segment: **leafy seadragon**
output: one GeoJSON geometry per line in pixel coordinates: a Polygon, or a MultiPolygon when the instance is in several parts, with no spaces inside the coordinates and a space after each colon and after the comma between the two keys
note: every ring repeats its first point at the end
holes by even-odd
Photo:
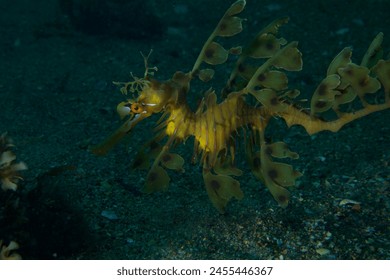
{"type": "Polygon", "coordinates": [[[283,118],[288,126],[302,125],[309,135],[325,130],[336,132],[347,123],[374,112],[390,108],[390,60],[381,60],[383,33],[378,33],[359,65],[351,62],[352,48],[344,48],[330,63],[326,76],[319,84],[312,97],[309,110],[302,109],[294,100],[299,94],[299,90],[288,88],[287,71],[300,71],[302,67],[302,57],[296,41],[288,43],[284,38],[278,36],[278,29],[284,24],[288,22],[288,18],[277,19],[260,31],[246,48],[236,47],[228,50],[215,40],[219,37],[230,37],[242,32],[242,19],[238,16],[243,10],[246,4],[245,0],[238,0],[230,6],[205,43],[191,71],[185,73],[178,71],[168,81],[159,81],[153,78],[154,68],[148,67],[148,56],[144,56],[146,70],[143,78],[133,77],[135,81],[120,83],[123,94],[133,93],[133,98],[119,104],[117,110],[121,118],[127,118],[124,124],[102,143],[92,148],[94,154],[104,155],[135,127],[140,122],[153,114],[162,113],[157,128],[160,132],[154,139],[147,143],[135,160],[134,166],[143,167],[147,166],[150,158],[154,159],[146,179],[144,191],[148,193],[167,189],[170,179],[165,169],[183,170],[184,158],[170,151],[173,146],[184,141],[191,136],[195,138],[194,156],[200,155],[200,163],[203,167],[203,178],[209,198],[218,211],[222,212],[231,198],[242,199],[243,195],[239,182],[231,176],[239,176],[243,173],[234,164],[236,140],[241,130],[246,138],[246,152],[250,167],[255,176],[265,184],[277,202],[283,207],[287,206],[290,195],[288,190],[302,174],[281,159],[285,158],[298,159],[298,154],[289,150],[284,142],[268,143],[264,133],[271,118],[283,118]],[[207,90],[197,110],[193,111],[189,106],[186,99],[192,79],[197,78],[205,82],[213,78],[214,70],[203,65],[218,65],[226,62],[229,55],[237,55],[238,59],[225,87],[221,91],[222,102],[217,103],[217,95],[213,89],[207,90]],[[332,111],[336,118],[327,121],[322,118],[320,114],[332,111]],[[383,102],[369,102],[366,94],[376,94],[383,102]],[[344,109],[353,103],[360,103],[358,109],[352,111],[344,109]],[[257,67],[253,66],[253,62],[260,61],[261,65],[257,67]],[[157,143],[166,141],[162,146],[157,143]]]}

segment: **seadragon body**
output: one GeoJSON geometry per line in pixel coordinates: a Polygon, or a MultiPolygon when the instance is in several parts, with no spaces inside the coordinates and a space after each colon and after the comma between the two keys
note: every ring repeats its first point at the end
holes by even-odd
{"type": "Polygon", "coordinates": [[[235,140],[241,130],[246,133],[246,154],[252,171],[268,188],[273,196],[283,207],[287,206],[289,199],[289,192],[287,188],[294,185],[297,178],[302,175],[288,164],[276,160],[284,158],[297,159],[298,154],[289,150],[284,142],[268,143],[264,135],[265,130],[271,118],[276,117],[284,119],[288,126],[302,125],[310,135],[325,130],[337,132],[343,125],[368,114],[390,108],[390,60],[384,60],[380,58],[383,33],[378,34],[370,46],[359,66],[351,61],[352,50],[346,47],[332,61],[327,71],[327,76],[321,81],[312,97],[309,111],[297,106],[294,100],[299,94],[298,90],[288,88],[287,71],[300,71],[302,67],[302,58],[297,42],[287,42],[284,38],[278,37],[278,30],[289,18],[282,18],[274,21],[257,34],[254,40],[245,48],[237,47],[227,50],[215,39],[233,36],[242,31],[242,19],[237,16],[244,8],[247,3],[243,0],[237,0],[226,12],[204,45],[191,71],[186,73],[178,71],[168,81],[159,81],[153,78],[153,68],[148,67],[148,57],[144,57],[146,71],[143,78],[134,78],[133,82],[120,83],[122,92],[126,94],[131,93],[137,95],[118,105],[117,110],[120,116],[128,120],[106,140],[92,149],[95,154],[105,154],[135,127],[142,120],[154,114],[163,113],[156,128],[159,132],[153,140],[149,141],[135,158],[134,167],[145,167],[153,159],[145,184],[144,191],[148,193],[167,189],[170,179],[165,169],[183,170],[184,159],[179,155],[171,152],[172,147],[190,137],[195,137],[194,158],[200,156],[206,190],[212,203],[220,212],[224,212],[226,205],[232,198],[241,199],[243,195],[238,181],[231,176],[240,176],[242,172],[234,166],[235,150],[235,140]],[[202,68],[202,64],[215,65],[225,63],[229,55],[238,55],[237,62],[225,86],[221,91],[222,101],[218,103],[216,91],[212,89],[207,90],[198,108],[194,112],[187,102],[191,82],[195,77],[205,82],[213,78],[214,70],[210,68],[202,68]],[[366,94],[378,94],[383,87],[382,102],[373,104],[367,101],[366,94]],[[360,102],[360,108],[352,112],[343,110],[343,105],[360,102]],[[332,121],[326,121],[319,115],[331,111],[337,116],[332,121]],[[261,61],[261,66],[254,66],[255,62],[261,61]],[[156,144],[165,141],[163,145],[156,144]]]}

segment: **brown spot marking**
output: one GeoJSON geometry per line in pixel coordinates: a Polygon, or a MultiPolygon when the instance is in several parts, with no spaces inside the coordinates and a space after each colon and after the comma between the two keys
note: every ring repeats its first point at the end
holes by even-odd
{"type": "Polygon", "coordinates": [[[273,180],[274,180],[278,177],[278,173],[276,169],[270,169],[268,172],[268,176],[273,180]]]}
{"type": "Polygon", "coordinates": [[[321,84],[318,88],[318,93],[321,97],[322,96],[326,95],[328,88],[326,84],[321,84]]]}
{"type": "Polygon", "coordinates": [[[272,41],[267,41],[265,45],[265,48],[270,51],[272,51],[275,47],[275,46],[272,41]]]}
{"type": "Polygon", "coordinates": [[[273,97],[272,99],[271,97],[270,103],[272,106],[276,106],[280,103],[279,102],[277,97],[273,97]]]}
{"type": "Polygon", "coordinates": [[[359,80],[359,86],[363,88],[364,87],[368,84],[369,80],[369,79],[365,77],[359,80]]]}
{"type": "Polygon", "coordinates": [[[277,198],[279,202],[283,204],[287,202],[288,200],[288,198],[284,195],[279,195],[277,198]]]}
{"type": "Polygon", "coordinates": [[[214,180],[211,180],[210,185],[214,190],[218,190],[220,187],[220,183],[216,180],[212,179],[214,180]]]}
{"type": "Polygon", "coordinates": [[[167,162],[171,160],[172,158],[170,154],[165,154],[164,156],[163,154],[162,160],[163,162],[167,162]]]}
{"type": "Polygon", "coordinates": [[[318,101],[315,103],[315,107],[319,109],[324,108],[327,104],[327,102],[323,101],[318,101]]]}
{"type": "Polygon", "coordinates": [[[266,75],[263,73],[257,76],[257,80],[261,82],[265,80],[266,79],[266,75]]]}
{"type": "Polygon", "coordinates": [[[205,51],[205,56],[208,58],[212,58],[213,57],[215,53],[214,49],[210,49],[210,48],[205,51]]]}
{"type": "Polygon", "coordinates": [[[219,30],[222,31],[226,30],[227,26],[225,22],[222,22],[219,26],[219,30]]]}
{"type": "Polygon", "coordinates": [[[158,173],[156,172],[150,172],[148,177],[148,181],[153,182],[158,178],[158,173]]]}

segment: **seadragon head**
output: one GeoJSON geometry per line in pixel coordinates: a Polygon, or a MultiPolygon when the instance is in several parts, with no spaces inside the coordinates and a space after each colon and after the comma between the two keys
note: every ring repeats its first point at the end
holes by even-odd
{"type": "Polygon", "coordinates": [[[130,123],[137,122],[155,113],[158,113],[162,111],[166,105],[167,101],[166,95],[160,90],[156,86],[156,82],[146,78],[141,78],[133,77],[134,81],[130,82],[122,83],[115,82],[116,85],[122,85],[121,92],[126,95],[132,94],[132,97],[123,102],[119,103],[117,107],[117,112],[122,119],[128,119],[130,123]]]}
{"type": "Polygon", "coordinates": [[[175,73],[172,79],[165,81],[159,81],[152,78],[154,71],[158,71],[156,67],[149,67],[147,62],[150,55],[150,52],[148,56],[144,56],[145,69],[144,78],[139,78],[131,74],[133,81],[127,82],[114,82],[114,84],[120,86],[122,94],[127,95],[127,100],[118,104],[117,111],[121,119],[125,121],[114,133],[101,143],[91,149],[93,153],[100,155],[104,155],[110,150],[140,122],[154,114],[163,112],[169,110],[182,100],[181,96],[186,93],[189,87],[189,80],[186,74],[179,72],[175,73]]]}

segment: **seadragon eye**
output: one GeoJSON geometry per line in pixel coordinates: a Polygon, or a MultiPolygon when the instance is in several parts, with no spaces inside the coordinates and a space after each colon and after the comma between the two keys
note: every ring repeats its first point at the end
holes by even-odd
{"type": "Polygon", "coordinates": [[[132,112],[138,114],[143,112],[144,110],[143,106],[141,104],[137,103],[135,103],[131,104],[131,108],[130,106],[132,112]]]}

